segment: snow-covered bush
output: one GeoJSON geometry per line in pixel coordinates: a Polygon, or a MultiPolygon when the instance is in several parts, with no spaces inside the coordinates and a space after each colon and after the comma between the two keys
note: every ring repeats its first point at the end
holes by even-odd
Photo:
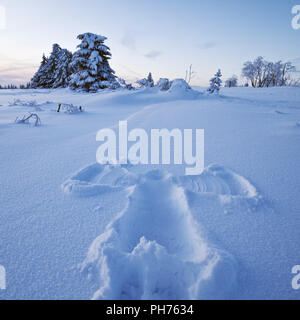
{"type": "Polygon", "coordinates": [[[116,88],[119,86],[116,80],[115,72],[110,68],[109,61],[111,57],[110,49],[103,43],[107,38],[103,36],[90,33],[84,33],[77,37],[82,43],[78,45],[78,49],[74,54],[70,65],[72,72],[69,84],[72,89],[79,89],[88,92],[95,92],[100,89],[111,88],[116,88]]]}
{"type": "Polygon", "coordinates": [[[134,86],[133,88],[132,84],[125,83],[127,82],[125,80],[121,78],[117,78],[117,80],[120,86],[121,87],[128,90],[134,90],[134,86]]]}
{"type": "Polygon", "coordinates": [[[169,80],[170,79],[164,78],[160,78],[156,85],[156,87],[158,87],[160,91],[166,91],[170,89],[171,83],[169,80]]]}
{"type": "Polygon", "coordinates": [[[210,81],[210,87],[208,89],[209,94],[218,93],[222,84],[222,79],[221,81],[222,74],[220,68],[217,73],[215,75],[210,81]]]}
{"type": "Polygon", "coordinates": [[[20,124],[30,124],[30,121],[33,121],[34,126],[39,126],[41,125],[41,121],[40,117],[36,114],[30,113],[28,116],[24,115],[23,118],[16,118],[15,123],[20,124]]]}
{"type": "Polygon", "coordinates": [[[35,111],[43,111],[40,106],[44,105],[44,104],[48,104],[51,102],[47,102],[43,104],[39,104],[38,104],[36,100],[27,100],[29,101],[18,99],[14,99],[14,101],[13,102],[9,102],[8,105],[11,107],[17,106],[28,107],[34,108],[35,111]]]}
{"type": "Polygon", "coordinates": [[[75,114],[83,112],[83,108],[80,106],[75,106],[72,104],[59,104],[59,107],[58,112],[63,111],[64,113],[71,114],[75,114]]]}
{"type": "Polygon", "coordinates": [[[145,87],[148,87],[148,82],[146,78],[142,78],[144,79],[140,79],[135,82],[142,88],[145,87]]]}
{"type": "Polygon", "coordinates": [[[9,102],[8,104],[10,107],[15,106],[21,106],[36,107],[38,105],[36,100],[31,100],[27,101],[18,99],[14,99],[14,101],[13,102],[9,102]]]}
{"type": "Polygon", "coordinates": [[[136,82],[139,86],[140,88],[149,87],[154,87],[154,81],[152,77],[152,75],[150,72],[147,78],[145,78],[141,79],[136,81],[136,82]]]}

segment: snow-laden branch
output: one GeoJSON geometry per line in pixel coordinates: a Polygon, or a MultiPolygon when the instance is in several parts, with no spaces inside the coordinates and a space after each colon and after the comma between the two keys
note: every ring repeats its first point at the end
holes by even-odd
{"type": "Polygon", "coordinates": [[[28,116],[24,115],[22,119],[21,119],[17,117],[15,121],[15,123],[20,124],[29,124],[31,120],[33,121],[34,125],[35,126],[39,126],[41,125],[41,121],[40,117],[36,114],[30,113],[28,116]]]}

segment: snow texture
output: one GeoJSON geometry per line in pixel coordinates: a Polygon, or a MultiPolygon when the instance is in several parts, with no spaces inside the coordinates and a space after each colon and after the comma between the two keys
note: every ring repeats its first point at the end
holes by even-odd
{"type": "Polygon", "coordinates": [[[291,269],[299,259],[299,207],[300,155],[299,151],[300,93],[299,88],[223,88],[220,95],[205,95],[206,88],[191,88],[181,81],[172,81],[171,89],[161,91],[157,86],[134,90],[103,91],[89,94],[63,89],[0,90],[0,144],[1,150],[0,173],[0,263],[7,271],[7,289],[0,292],[0,299],[196,299],[299,299],[299,293],[291,288],[291,269]],[[103,166],[94,163],[99,143],[95,140],[97,131],[103,128],[117,128],[120,120],[128,120],[128,129],[141,128],[148,133],[154,128],[205,129],[205,155],[206,167],[201,175],[193,177],[184,176],[185,166],[178,165],[156,166],[103,166]],[[36,127],[15,124],[13,120],[31,111],[42,118],[42,126],[36,127]],[[58,104],[81,106],[87,111],[75,116],[56,112],[58,104]],[[43,111],[35,111],[37,105],[43,111]]]}
{"type": "Polygon", "coordinates": [[[109,224],[104,233],[99,236],[90,247],[87,257],[82,265],[82,270],[88,272],[90,278],[99,279],[100,287],[94,294],[94,299],[201,299],[224,298],[236,285],[237,264],[233,257],[226,252],[209,245],[201,235],[201,230],[192,216],[185,194],[185,189],[177,185],[171,175],[160,170],[151,171],[144,175],[134,177],[124,168],[100,168],[100,165],[93,165],[75,176],[73,185],[74,189],[70,188],[71,184],[64,185],[63,189],[68,192],[75,190],[76,194],[95,195],[95,190],[100,195],[104,192],[113,192],[118,185],[127,187],[128,199],[126,206],[109,224]],[[97,184],[88,184],[92,173],[98,175],[97,184]],[[103,180],[111,185],[100,184],[103,180]],[[85,190],[79,188],[85,183],[85,190]],[[76,180],[82,177],[84,181],[76,180]],[[119,171],[115,175],[114,170],[119,171]]]}

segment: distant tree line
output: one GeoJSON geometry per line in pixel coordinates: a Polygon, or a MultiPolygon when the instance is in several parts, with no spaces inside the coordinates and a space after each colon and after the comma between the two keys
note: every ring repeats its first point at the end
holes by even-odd
{"type": "Polygon", "coordinates": [[[29,81],[26,85],[22,84],[18,85],[18,86],[13,84],[5,85],[0,85],[0,90],[3,89],[29,89],[31,88],[31,84],[29,81]]]}
{"type": "Polygon", "coordinates": [[[280,61],[274,62],[270,62],[263,59],[265,58],[261,57],[256,58],[253,62],[249,61],[245,62],[242,71],[242,76],[247,79],[251,83],[252,87],[264,87],[285,86],[293,84],[295,80],[292,79],[291,74],[296,71],[295,66],[290,62],[284,62],[280,61]]]}

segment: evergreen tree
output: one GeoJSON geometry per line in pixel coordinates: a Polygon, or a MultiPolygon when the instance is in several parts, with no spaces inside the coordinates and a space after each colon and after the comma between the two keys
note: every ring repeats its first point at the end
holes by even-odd
{"type": "Polygon", "coordinates": [[[52,88],[54,84],[56,79],[55,78],[56,71],[59,64],[60,55],[62,50],[60,46],[58,44],[54,44],[52,52],[45,66],[44,71],[45,73],[43,78],[42,79],[42,87],[45,88],[52,88]]]}
{"type": "Polygon", "coordinates": [[[58,44],[54,44],[53,47],[52,52],[49,58],[47,58],[43,54],[43,58],[39,69],[31,81],[31,88],[56,88],[69,86],[68,85],[70,73],[70,69],[69,65],[71,61],[72,57],[72,53],[65,49],[62,49],[58,44]]]}
{"type": "Polygon", "coordinates": [[[217,93],[218,93],[222,84],[222,79],[221,81],[222,74],[220,68],[217,73],[215,75],[210,81],[210,86],[208,90],[208,92],[212,94],[216,92],[217,93]]]}
{"type": "Polygon", "coordinates": [[[150,72],[147,79],[148,83],[149,88],[150,87],[154,87],[154,81],[152,77],[152,73],[150,72]]]}
{"type": "Polygon", "coordinates": [[[31,81],[31,85],[29,85],[33,88],[43,87],[45,81],[46,73],[46,67],[48,60],[45,55],[46,54],[43,54],[42,61],[40,66],[38,70],[35,74],[31,81]]]}
{"type": "Polygon", "coordinates": [[[52,88],[55,81],[55,74],[58,63],[60,52],[62,50],[58,44],[54,44],[52,52],[49,58],[46,58],[44,54],[43,57],[40,68],[39,69],[31,81],[31,87],[34,88],[52,88]]]}
{"type": "Polygon", "coordinates": [[[90,33],[85,33],[76,37],[82,42],[78,46],[78,50],[74,53],[71,64],[72,74],[70,78],[70,87],[73,89],[80,89],[88,92],[90,91],[95,92],[100,89],[109,88],[115,88],[119,86],[116,80],[115,73],[110,67],[109,60],[111,57],[110,48],[103,44],[107,38],[102,36],[90,33]]]}
{"type": "Polygon", "coordinates": [[[63,49],[58,52],[54,74],[54,79],[53,88],[64,88],[68,86],[70,78],[70,63],[72,59],[72,53],[66,49],[63,49]]]}

